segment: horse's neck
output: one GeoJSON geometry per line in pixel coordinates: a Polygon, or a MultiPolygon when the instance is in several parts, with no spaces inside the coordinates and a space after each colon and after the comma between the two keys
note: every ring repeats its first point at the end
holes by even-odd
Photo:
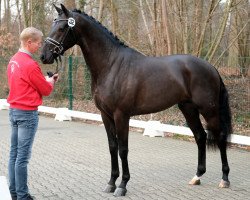
{"type": "Polygon", "coordinates": [[[112,64],[116,58],[117,57],[113,56],[114,52],[118,57],[119,51],[118,49],[123,48],[123,47],[113,43],[107,39],[106,40],[102,38],[103,39],[99,41],[95,39],[89,39],[85,37],[81,38],[80,46],[86,62],[90,70],[92,78],[93,79],[97,80],[98,78],[103,76],[103,73],[107,73],[107,71],[109,71],[112,66],[112,64]],[[112,61],[111,59],[112,56],[112,61]]]}
{"type": "Polygon", "coordinates": [[[86,62],[91,72],[92,82],[96,82],[105,76],[110,71],[113,66],[118,68],[122,66],[121,63],[119,65],[119,60],[123,60],[130,59],[131,52],[133,52],[133,55],[141,55],[140,53],[121,44],[119,42],[116,38],[113,38],[113,35],[108,33],[104,29],[94,22],[92,22],[87,19],[83,25],[84,26],[80,29],[83,30],[80,36],[79,34],[79,39],[78,43],[80,46],[86,62]]]}

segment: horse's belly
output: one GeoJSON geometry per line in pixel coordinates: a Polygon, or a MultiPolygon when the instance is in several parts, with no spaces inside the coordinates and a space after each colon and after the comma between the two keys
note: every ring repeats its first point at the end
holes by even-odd
{"type": "Polygon", "coordinates": [[[167,109],[180,102],[188,99],[188,96],[184,94],[186,94],[186,93],[178,91],[173,91],[169,90],[169,92],[162,93],[162,92],[157,94],[145,96],[138,100],[136,106],[134,110],[135,111],[135,115],[144,114],[154,113],[157,112],[167,109]]]}

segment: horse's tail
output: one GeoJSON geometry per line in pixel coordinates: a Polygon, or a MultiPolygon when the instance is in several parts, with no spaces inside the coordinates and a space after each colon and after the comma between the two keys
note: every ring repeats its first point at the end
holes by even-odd
{"type": "Polygon", "coordinates": [[[219,115],[220,131],[219,135],[215,135],[212,132],[208,131],[207,146],[209,147],[216,148],[218,144],[223,144],[227,146],[227,142],[232,132],[232,124],[231,120],[232,120],[230,107],[229,106],[229,96],[226,88],[220,76],[220,85],[219,104],[219,115]]]}

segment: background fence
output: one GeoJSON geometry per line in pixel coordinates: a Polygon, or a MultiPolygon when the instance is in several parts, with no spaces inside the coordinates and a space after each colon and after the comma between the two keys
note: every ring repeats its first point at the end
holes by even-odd
{"type": "MultiPolygon", "coordinates": [[[[100,113],[98,109],[95,106],[91,94],[91,79],[90,74],[83,57],[63,57],[62,62],[62,70],[59,72],[60,78],[55,87],[55,89],[51,96],[44,98],[44,105],[56,107],[67,107],[70,109],[81,111],[96,113],[100,113]]],[[[230,104],[232,109],[234,133],[237,134],[250,136],[250,82],[249,65],[242,67],[240,64],[242,59],[247,60],[248,65],[250,62],[250,58],[239,58],[239,62],[236,63],[241,66],[228,67],[227,62],[227,58],[221,60],[217,67],[228,89],[230,96],[230,104]]],[[[164,111],[157,113],[146,115],[136,116],[135,119],[148,120],[157,120],[167,124],[187,126],[185,120],[177,106],[173,106],[173,107],[164,111]]],[[[8,91],[6,71],[8,60],[0,59],[0,89],[1,87],[0,98],[7,98],[8,91]]],[[[55,64],[53,65],[42,65],[42,69],[45,75],[47,71],[55,71],[55,64]]]]}

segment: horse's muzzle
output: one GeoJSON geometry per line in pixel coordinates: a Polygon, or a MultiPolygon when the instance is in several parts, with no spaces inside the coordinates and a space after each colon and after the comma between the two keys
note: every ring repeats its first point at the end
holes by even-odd
{"type": "Polygon", "coordinates": [[[48,58],[43,54],[40,55],[40,60],[41,60],[43,64],[53,64],[54,62],[54,58],[52,54],[49,58],[48,58]]]}

